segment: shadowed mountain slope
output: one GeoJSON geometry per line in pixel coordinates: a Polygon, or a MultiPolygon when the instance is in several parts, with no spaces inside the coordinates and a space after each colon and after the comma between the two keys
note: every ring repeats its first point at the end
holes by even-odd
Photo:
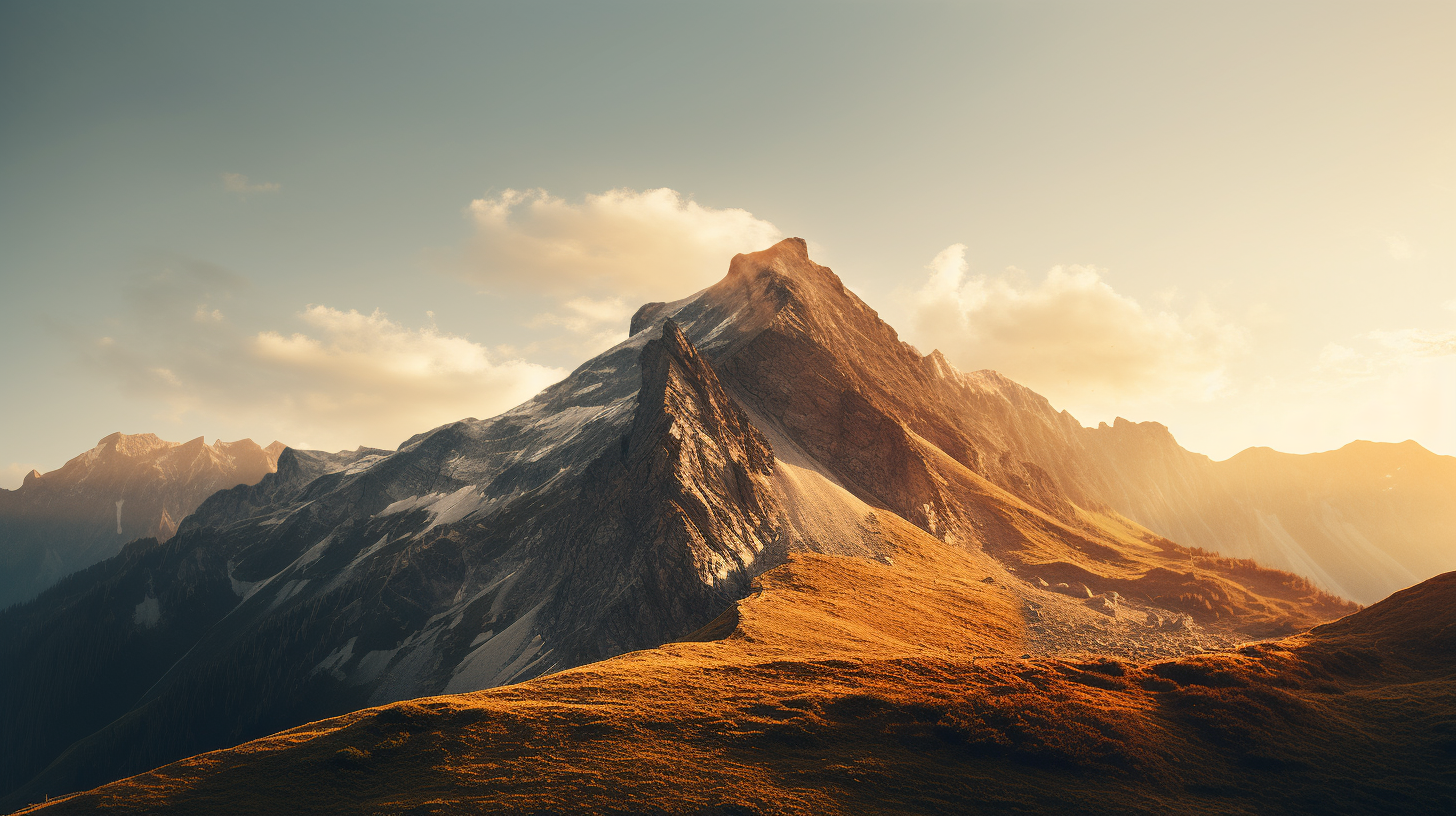
{"type": "Polygon", "coordinates": [[[167,442],[151,434],[130,435],[114,433],[99,441],[94,448],[68,461],[62,468],[45,474],[32,471],[18,490],[0,490],[0,608],[29,599],[67,574],[116,555],[125,543],[145,537],[165,541],[176,533],[178,523],[212,493],[241,484],[253,484],[274,470],[283,445],[277,441],[264,448],[247,439],[229,443],[219,440],[209,447],[201,437],[186,443],[167,442]]]}
{"type": "Polygon", "coordinates": [[[907,612],[889,635],[868,607],[841,627],[833,606],[800,606],[788,652],[803,652],[808,629],[853,642],[939,648],[922,628],[996,631],[1026,654],[1051,656],[1092,651],[1146,660],[1309,627],[1355,608],[1292,575],[1179,547],[1100,503],[1094,464],[1072,456],[1053,469],[1037,461],[1070,442],[1032,433],[1036,420],[986,388],[974,389],[935,355],[922,358],[792,238],[764,252],[736,256],[723,281],[679,303],[646,305],[633,319],[633,335],[522,406],[492,419],[456,422],[410,439],[395,452],[363,451],[310,475],[295,455],[276,477],[212,496],[165,545],[138,548],[0,617],[0,660],[28,667],[0,687],[6,802],[19,805],[368,705],[515,683],[733,624],[720,616],[748,593],[753,578],[779,565],[823,589],[814,569],[834,569],[868,597],[874,580],[896,585],[904,603],[930,592],[926,616],[956,609],[945,624],[907,612]],[[66,640],[98,620],[116,645],[97,656],[69,652],[66,640]],[[111,674],[119,691],[74,716],[60,710],[111,674]],[[942,572],[907,568],[904,559],[934,562],[942,572]]]}

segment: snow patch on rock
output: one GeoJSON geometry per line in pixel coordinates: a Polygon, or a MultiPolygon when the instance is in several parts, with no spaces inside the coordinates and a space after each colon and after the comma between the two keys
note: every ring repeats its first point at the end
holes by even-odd
{"type": "Polygon", "coordinates": [[[343,680],[345,675],[342,669],[352,658],[354,645],[357,640],[357,636],[350,638],[347,642],[333,651],[311,670],[310,675],[326,671],[337,680],[343,680]]]}
{"type": "Polygon", "coordinates": [[[161,612],[158,598],[149,594],[134,607],[133,619],[134,623],[145,628],[153,628],[161,621],[161,612]]]}
{"type": "Polygon", "coordinates": [[[536,618],[545,601],[543,600],[495,636],[489,638],[474,649],[458,664],[451,679],[443,693],[449,694],[469,692],[501,685],[517,674],[539,656],[543,644],[540,637],[531,634],[536,628],[536,618]]]}
{"type": "Polygon", "coordinates": [[[309,582],[309,578],[300,580],[295,579],[289,581],[281,588],[269,607],[270,611],[277,608],[289,599],[295,596],[301,592],[309,582]]]}

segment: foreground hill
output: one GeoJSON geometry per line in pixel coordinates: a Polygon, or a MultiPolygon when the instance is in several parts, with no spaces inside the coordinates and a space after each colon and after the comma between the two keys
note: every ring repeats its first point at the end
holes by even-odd
{"type": "MultiPolygon", "coordinates": [[[[673,813],[1450,813],[1456,802],[1456,573],[1441,576],[1307,634],[1171,659],[1132,662],[1076,652],[1028,658],[1039,642],[1025,611],[1047,596],[986,558],[945,545],[887,513],[871,513],[861,528],[889,546],[890,565],[859,558],[802,553],[757,579],[754,594],[691,639],[492,691],[409,701],[307,725],[225,751],[198,756],[43,807],[44,813],[564,813],[654,812],[673,813]]],[[[1076,606],[1041,603],[1044,621],[1069,616],[1076,606]]]]}
{"type": "MultiPolygon", "coordinates": [[[[900,598],[931,591],[959,611],[943,625],[958,632],[990,613],[1025,655],[1093,652],[1147,660],[1306,628],[1355,609],[1294,575],[1178,546],[1116,513],[1099,495],[1097,464],[1064,439],[1026,432],[1036,420],[1005,390],[975,387],[935,355],[921,356],[792,239],[763,252],[735,257],[723,282],[680,302],[647,305],[633,317],[631,337],[525,404],[493,419],[461,421],[412,438],[394,452],[369,451],[310,470],[303,458],[285,450],[276,475],[211,497],[163,544],[136,546],[0,617],[0,662],[26,668],[0,679],[0,773],[13,806],[85,788],[195,754],[369,705],[516,683],[677,639],[710,624],[750,592],[755,577],[784,564],[842,564],[861,593],[924,552],[941,570],[912,569],[894,580],[900,598]],[[1019,587],[1016,601],[976,587],[985,578],[1019,587]]],[[[920,629],[940,626],[929,609],[901,617],[899,642],[935,646],[920,629]]],[[[830,624],[806,618],[796,632],[830,624]]]]}
{"type": "Polygon", "coordinates": [[[126,543],[143,537],[165,541],[175,534],[178,523],[214,492],[241,484],[254,484],[274,469],[283,445],[275,441],[264,449],[249,439],[206,445],[201,437],[186,443],[169,442],[150,434],[129,435],[114,433],[99,441],[95,447],[47,474],[32,471],[17,490],[0,490],[0,608],[29,599],[67,574],[116,555],[126,543]]]}

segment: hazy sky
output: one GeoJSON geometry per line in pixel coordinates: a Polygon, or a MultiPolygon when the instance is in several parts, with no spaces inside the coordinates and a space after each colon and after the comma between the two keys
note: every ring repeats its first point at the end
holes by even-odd
{"type": "Polygon", "coordinates": [[[640,301],[678,298],[718,279],[732,253],[796,234],[922,352],[939,346],[960,369],[999,368],[1090,424],[1120,416],[1165,422],[1186,447],[1221,458],[1253,444],[1300,452],[1335,448],[1354,438],[1416,442],[1456,455],[1456,2],[867,3],[841,2],[413,4],[4,3],[0,21],[0,486],[14,486],[31,466],[50,471],[113,430],[326,447],[391,446],[432,425],[507,409],[621,335],[640,301]]]}

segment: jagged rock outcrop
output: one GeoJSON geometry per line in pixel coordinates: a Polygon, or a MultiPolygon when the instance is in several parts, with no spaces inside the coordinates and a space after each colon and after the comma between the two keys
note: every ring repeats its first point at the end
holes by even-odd
{"type": "Polygon", "coordinates": [[[264,448],[248,439],[206,445],[202,437],[183,443],[168,442],[150,434],[127,435],[116,432],[100,440],[94,448],[68,461],[62,468],[45,474],[32,471],[17,490],[0,490],[0,608],[29,599],[64,576],[117,554],[125,543],[145,537],[165,541],[175,534],[178,524],[212,493],[241,484],[251,485],[274,470],[283,445],[277,441],[264,448]]]}

